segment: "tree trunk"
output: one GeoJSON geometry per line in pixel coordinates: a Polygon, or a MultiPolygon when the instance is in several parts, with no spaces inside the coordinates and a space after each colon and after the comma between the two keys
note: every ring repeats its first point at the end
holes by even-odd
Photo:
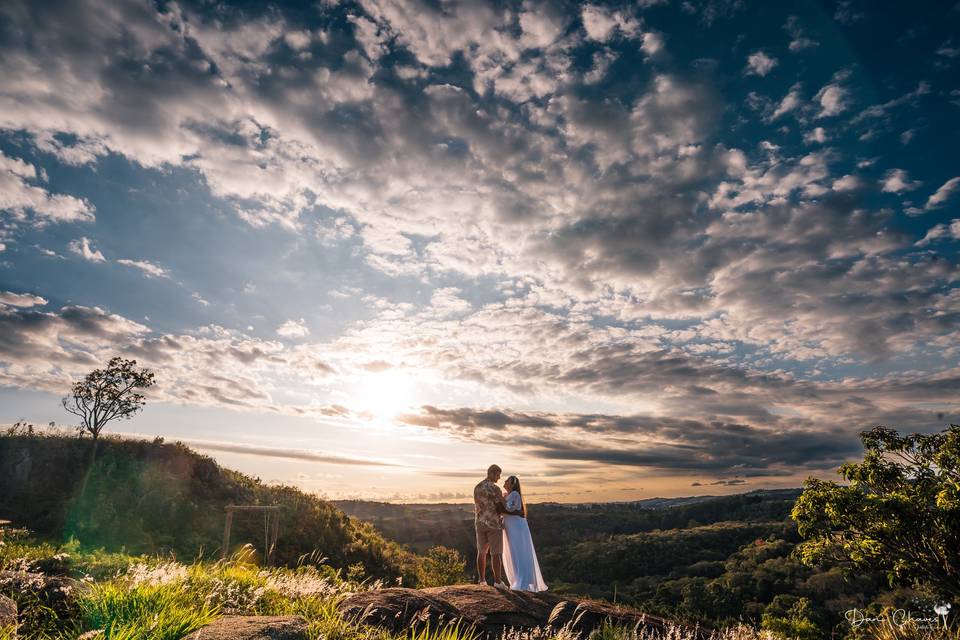
{"type": "Polygon", "coordinates": [[[94,433],[90,449],[88,462],[83,477],[79,495],[81,498],[85,496],[89,479],[92,473],[96,458],[98,439],[97,435],[94,433]]]}

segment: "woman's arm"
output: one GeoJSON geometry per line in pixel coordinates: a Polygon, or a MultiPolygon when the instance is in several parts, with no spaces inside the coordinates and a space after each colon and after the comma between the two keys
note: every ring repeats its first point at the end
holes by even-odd
{"type": "Polygon", "coordinates": [[[518,492],[512,491],[507,496],[505,501],[506,507],[506,513],[513,515],[522,515],[522,500],[518,492]]]}

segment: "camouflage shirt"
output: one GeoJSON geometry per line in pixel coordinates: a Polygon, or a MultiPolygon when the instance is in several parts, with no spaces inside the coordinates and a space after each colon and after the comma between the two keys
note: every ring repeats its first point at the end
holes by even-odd
{"type": "Polygon", "coordinates": [[[475,512],[475,524],[478,526],[484,526],[495,529],[503,529],[497,508],[497,504],[502,500],[502,493],[499,487],[492,481],[485,479],[475,486],[474,490],[475,512]]]}

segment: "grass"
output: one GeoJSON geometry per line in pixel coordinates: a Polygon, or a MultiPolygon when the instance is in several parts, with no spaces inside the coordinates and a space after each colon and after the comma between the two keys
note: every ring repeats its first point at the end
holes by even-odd
{"type": "MultiPolygon", "coordinates": [[[[479,640],[480,634],[472,626],[457,622],[437,627],[417,627],[398,634],[353,624],[339,615],[338,604],[352,592],[382,588],[383,583],[334,570],[317,557],[304,557],[304,564],[294,569],[258,567],[252,549],[243,549],[228,560],[215,562],[200,560],[188,565],[170,559],[81,550],[75,542],[59,546],[34,542],[19,534],[0,543],[0,569],[54,573],[84,580],[66,611],[54,611],[45,601],[20,597],[21,626],[17,637],[11,629],[0,629],[0,640],[73,640],[86,631],[103,630],[102,640],[177,640],[223,615],[300,615],[307,621],[309,640],[479,640]]],[[[659,634],[606,624],[591,634],[590,640],[689,640],[689,634],[677,626],[659,634]]],[[[572,640],[576,636],[569,629],[557,631],[540,629],[504,632],[501,640],[572,640]]],[[[742,627],[717,634],[713,640],[780,640],[774,635],[742,627]]]]}

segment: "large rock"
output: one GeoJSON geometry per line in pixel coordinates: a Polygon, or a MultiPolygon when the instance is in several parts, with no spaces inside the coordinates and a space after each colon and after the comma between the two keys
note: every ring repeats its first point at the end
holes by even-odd
{"type": "Polygon", "coordinates": [[[307,640],[307,623],[301,616],[228,616],[219,619],[188,635],[184,640],[307,640]]]}
{"type": "MultiPolygon", "coordinates": [[[[671,625],[669,621],[631,609],[590,601],[569,600],[548,592],[534,593],[499,589],[478,585],[464,585],[423,589],[392,588],[358,593],[346,598],[340,605],[340,611],[346,618],[358,623],[382,627],[395,632],[428,624],[432,627],[448,622],[459,621],[474,628],[489,638],[498,637],[508,628],[527,630],[537,628],[558,631],[564,627],[583,639],[606,621],[643,631],[663,631],[671,625]]],[[[708,637],[709,629],[701,629],[691,637],[708,637]]]]}
{"type": "Polygon", "coordinates": [[[49,607],[59,615],[69,615],[79,589],[85,588],[83,582],[64,576],[50,576],[40,573],[21,571],[0,571],[0,594],[6,594],[16,600],[28,599],[37,600],[49,607]]]}
{"type": "Polygon", "coordinates": [[[404,588],[391,588],[387,589],[360,592],[345,599],[339,606],[339,610],[344,617],[357,623],[384,628],[396,633],[412,627],[420,627],[428,625],[433,629],[458,619],[462,616],[456,608],[442,599],[430,595],[427,591],[404,588]]]}
{"type": "Polygon", "coordinates": [[[17,616],[18,612],[16,603],[11,599],[0,594],[0,629],[5,629],[11,627],[16,627],[18,619],[17,616]]]}

